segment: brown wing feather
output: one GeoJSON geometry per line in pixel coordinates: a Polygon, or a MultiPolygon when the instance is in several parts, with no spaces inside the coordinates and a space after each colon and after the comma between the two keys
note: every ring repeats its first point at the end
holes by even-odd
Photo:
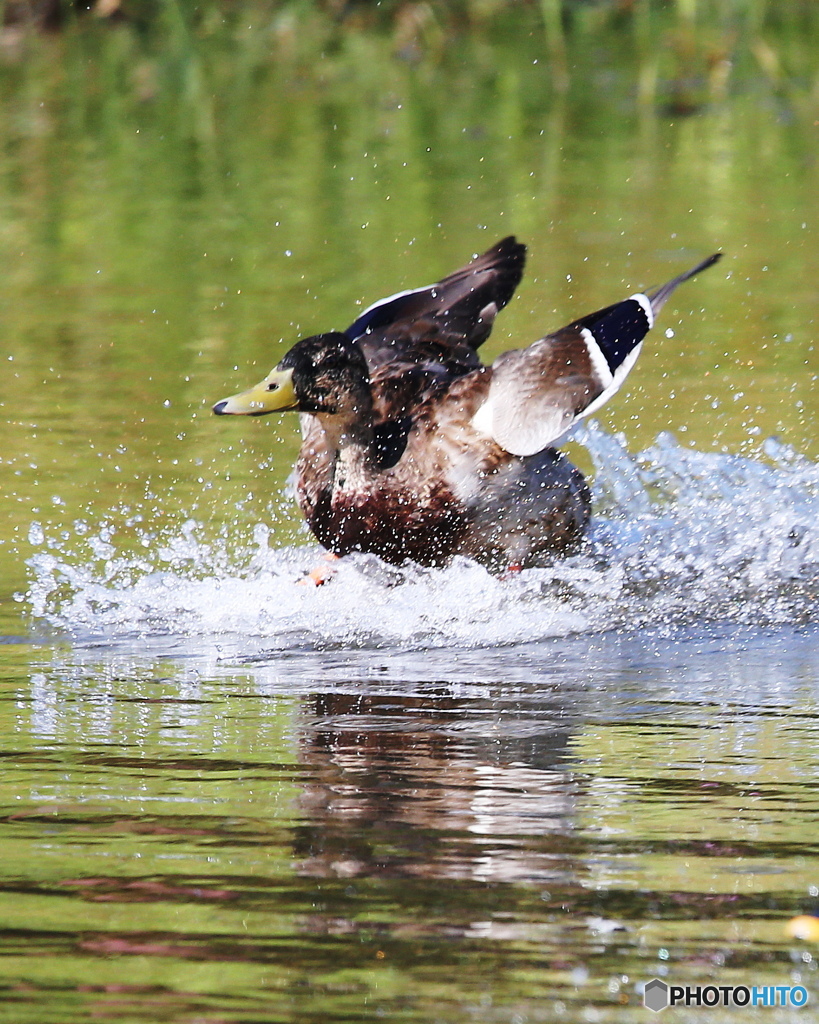
{"type": "Polygon", "coordinates": [[[377,304],[374,310],[375,322],[357,337],[368,364],[374,370],[400,360],[416,363],[431,361],[443,365],[454,377],[479,365],[475,351],[488,337],[497,312],[508,303],[522,277],[526,248],[511,235],[435,285],[384,301],[383,314],[377,304]]]}
{"type": "Polygon", "coordinates": [[[505,450],[517,456],[529,456],[552,444],[567,430],[582,409],[586,408],[602,391],[593,369],[587,347],[578,329],[566,328],[522,350],[512,350],[501,355],[491,367],[492,378],[487,399],[473,421],[476,427],[490,436],[505,450]]]}

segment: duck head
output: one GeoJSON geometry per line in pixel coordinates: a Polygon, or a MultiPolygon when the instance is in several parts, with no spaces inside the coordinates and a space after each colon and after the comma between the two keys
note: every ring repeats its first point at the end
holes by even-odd
{"type": "Polygon", "coordinates": [[[325,417],[357,418],[369,414],[372,405],[368,367],[359,346],[344,334],[333,332],[302,339],[295,344],[266,378],[252,388],[216,403],[212,411],[218,415],[245,415],[258,416],[280,411],[293,410],[325,417]]]}

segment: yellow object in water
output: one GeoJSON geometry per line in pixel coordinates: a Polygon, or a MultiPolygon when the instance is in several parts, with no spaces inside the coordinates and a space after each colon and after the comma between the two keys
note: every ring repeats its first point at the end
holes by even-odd
{"type": "Polygon", "coordinates": [[[790,920],[785,927],[786,934],[790,937],[806,941],[819,942],[819,917],[811,915],[798,915],[790,920]]]}

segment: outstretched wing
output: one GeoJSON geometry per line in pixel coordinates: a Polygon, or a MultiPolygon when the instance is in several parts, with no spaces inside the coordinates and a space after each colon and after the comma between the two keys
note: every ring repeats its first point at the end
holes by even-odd
{"type": "Polygon", "coordinates": [[[657,312],[678,285],[714,263],[720,258],[719,252],[650,294],[641,293],[588,315],[536,342],[527,349],[511,351],[500,356],[492,366],[492,379],[486,399],[473,418],[475,428],[490,436],[506,451],[519,456],[531,455],[553,444],[580,419],[593,413],[619,389],[638,357],[644,337],[653,325],[657,312]]]}
{"type": "Polygon", "coordinates": [[[372,370],[400,362],[407,364],[435,364],[450,374],[458,375],[479,365],[475,351],[490,333],[495,316],[508,303],[521,279],[525,261],[526,247],[510,235],[457,271],[434,284],[398,293],[370,305],[345,332],[352,339],[357,339],[372,370]]]}

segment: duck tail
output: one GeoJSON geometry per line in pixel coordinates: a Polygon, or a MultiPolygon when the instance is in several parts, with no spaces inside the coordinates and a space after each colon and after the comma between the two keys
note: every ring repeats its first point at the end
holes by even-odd
{"type": "Polygon", "coordinates": [[[650,302],[652,311],[655,316],[675,289],[682,283],[693,277],[702,271],[713,265],[721,259],[723,254],[721,252],[717,252],[699,263],[693,268],[669,281],[654,292],[647,295],[650,302]]]}

